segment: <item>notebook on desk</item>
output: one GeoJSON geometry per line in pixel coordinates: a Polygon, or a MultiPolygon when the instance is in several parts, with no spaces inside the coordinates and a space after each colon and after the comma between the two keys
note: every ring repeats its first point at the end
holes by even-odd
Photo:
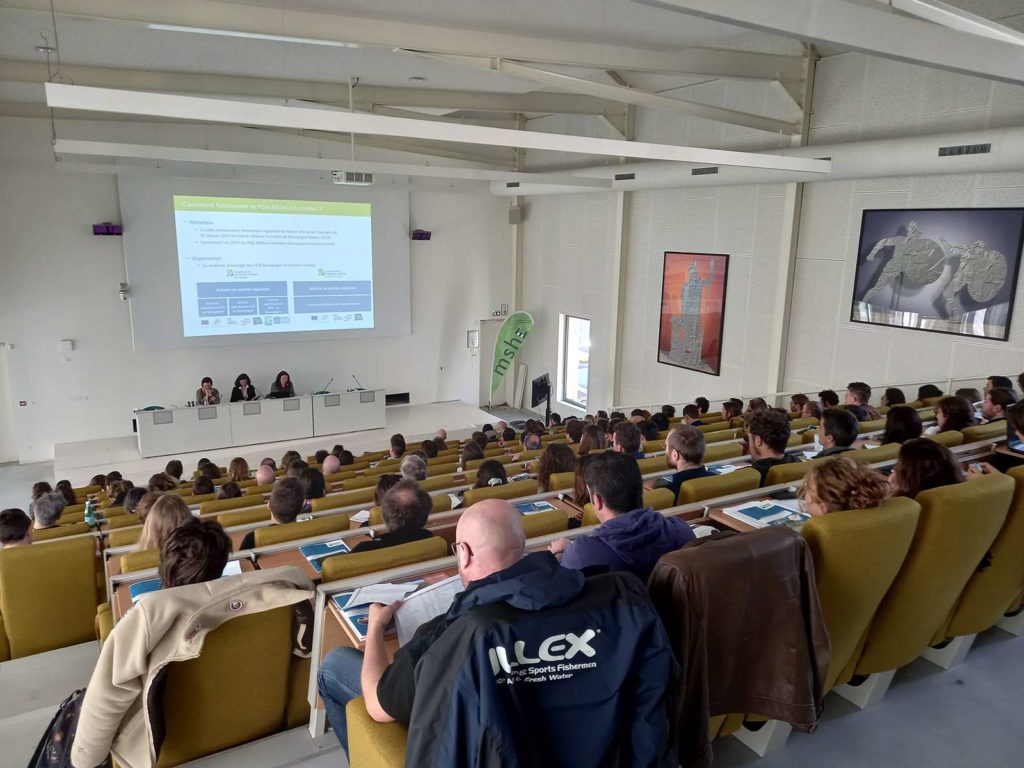
{"type": "Polygon", "coordinates": [[[333,540],[314,544],[306,545],[299,548],[299,552],[306,558],[312,568],[319,574],[322,570],[322,561],[328,557],[339,554],[347,553],[351,550],[344,540],[333,540]]]}
{"type": "MultiPolygon", "coordinates": [[[[129,594],[133,605],[144,595],[153,592],[161,590],[162,587],[159,578],[154,578],[132,583],[129,587],[129,594]]],[[[227,563],[221,575],[222,578],[226,576],[241,574],[241,560],[234,560],[227,563]]]]}
{"type": "Polygon", "coordinates": [[[534,502],[525,501],[521,502],[512,502],[513,506],[522,514],[527,515],[534,514],[555,509],[557,508],[549,502],[545,501],[536,501],[534,502]]]}

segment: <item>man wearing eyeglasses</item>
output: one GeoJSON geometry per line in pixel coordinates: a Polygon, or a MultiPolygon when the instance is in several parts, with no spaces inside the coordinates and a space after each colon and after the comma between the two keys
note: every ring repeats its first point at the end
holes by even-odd
{"type": "Polygon", "coordinates": [[[409,725],[405,764],[458,766],[511,764],[557,766],[600,765],[609,754],[630,755],[629,765],[673,766],[666,695],[677,672],[667,637],[641,581],[626,574],[606,574],[587,579],[580,572],[563,568],[548,551],[525,554],[520,513],[505,500],[485,500],[470,507],[460,518],[453,547],[464,587],[447,612],[421,626],[388,664],[384,632],[401,603],[371,605],[364,654],[350,648],[335,649],[323,662],[318,682],[330,722],[347,752],[345,705],[360,694],[372,719],[409,725]],[[584,719],[589,725],[584,733],[577,728],[584,719]]]}

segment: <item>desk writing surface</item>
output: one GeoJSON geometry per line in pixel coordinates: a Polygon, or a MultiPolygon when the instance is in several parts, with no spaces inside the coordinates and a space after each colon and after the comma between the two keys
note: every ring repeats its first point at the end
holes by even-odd
{"type": "MultiPolygon", "coordinates": [[[[321,574],[315,570],[307,559],[299,550],[300,545],[297,540],[294,548],[272,553],[258,555],[256,561],[257,567],[262,570],[287,566],[297,566],[311,581],[318,584],[321,580],[321,574]]],[[[354,548],[362,542],[370,540],[369,535],[363,536],[347,537],[343,540],[350,548],[354,548]]]]}
{"type": "MultiPolygon", "coordinates": [[[[113,605],[113,610],[115,622],[120,620],[125,614],[131,606],[131,597],[129,591],[130,586],[137,581],[144,581],[149,579],[156,578],[155,574],[150,576],[141,576],[129,582],[125,582],[118,584],[114,592],[113,605]]],[[[255,570],[255,567],[250,559],[243,559],[239,562],[242,572],[249,572],[255,570]]]]}

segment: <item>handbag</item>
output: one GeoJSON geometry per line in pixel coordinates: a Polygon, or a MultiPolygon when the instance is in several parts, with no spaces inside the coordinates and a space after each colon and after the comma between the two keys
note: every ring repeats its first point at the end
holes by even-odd
{"type": "MultiPolygon", "coordinates": [[[[85,692],[84,688],[75,691],[63,701],[45,731],[29,763],[28,768],[71,768],[71,753],[85,692]]],[[[96,768],[110,768],[112,764],[109,756],[96,768]]]]}

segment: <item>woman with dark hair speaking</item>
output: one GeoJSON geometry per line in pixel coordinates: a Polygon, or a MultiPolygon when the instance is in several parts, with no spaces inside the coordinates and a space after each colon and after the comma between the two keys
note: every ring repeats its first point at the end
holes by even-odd
{"type": "Polygon", "coordinates": [[[271,387],[271,395],[278,398],[289,397],[294,397],[295,395],[293,383],[287,371],[280,371],[271,387]]]}
{"type": "Polygon", "coordinates": [[[241,373],[236,377],[229,402],[249,401],[257,399],[258,395],[247,373],[241,373]]]}

